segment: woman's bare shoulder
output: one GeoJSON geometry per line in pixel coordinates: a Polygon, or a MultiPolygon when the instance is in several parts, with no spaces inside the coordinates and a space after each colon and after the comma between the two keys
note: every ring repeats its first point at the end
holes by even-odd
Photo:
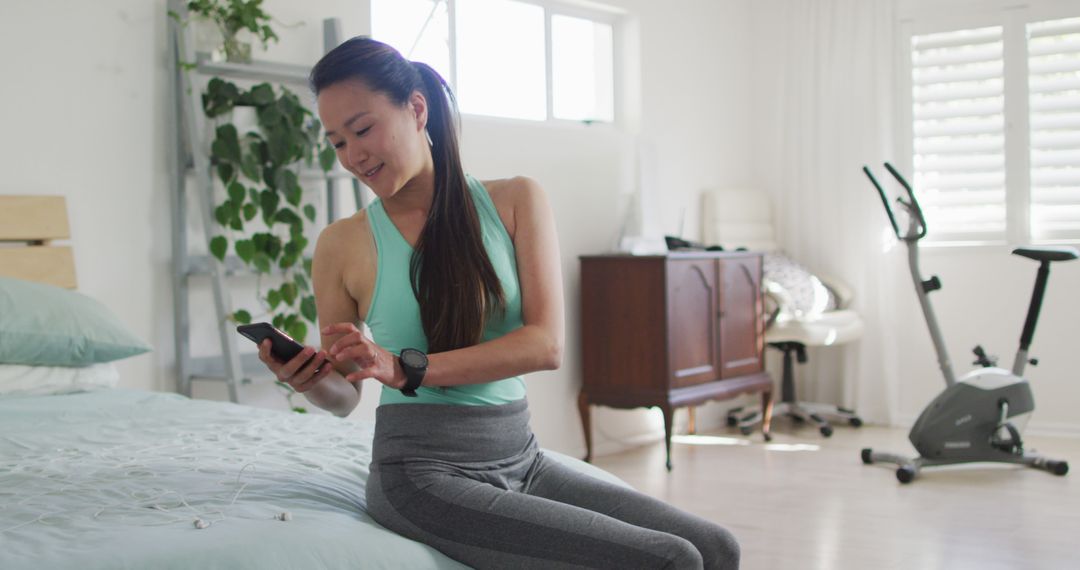
{"type": "Polygon", "coordinates": [[[539,184],[534,179],[524,176],[517,176],[509,178],[481,181],[487,190],[511,238],[515,238],[518,221],[522,215],[527,215],[538,196],[542,196],[543,190],[539,184]]]}
{"type": "Polygon", "coordinates": [[[366,210],[360,210],[351,216],[336,220],[321,230],[316,248],[316,254],[321,253],[328,257],[336,258],[347,253],[349,257],[363,255],[368,248],[360,247],[362,245],[370,242],[371,231],[366,210]]]}
{"type": "Polygon", "coordinates": [[[505,202],[512,202],[522,198],[521,193],[542,192],[541,186],[533,179],[525,176],[517,176],[509,178],[486,180],[481,181],[496,204],[499,205],[500,201],[505,202]]]}

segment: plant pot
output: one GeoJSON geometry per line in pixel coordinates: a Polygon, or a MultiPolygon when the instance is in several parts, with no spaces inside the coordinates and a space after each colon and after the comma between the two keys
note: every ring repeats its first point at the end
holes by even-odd
{"type": "Polygon", "coordinates": [[[251,43],[240,41],[234,36],[232,37],[226,37],[223,46],[226,61],[234,63],[251,63],[252,59],[252,52],[251,43]]]}

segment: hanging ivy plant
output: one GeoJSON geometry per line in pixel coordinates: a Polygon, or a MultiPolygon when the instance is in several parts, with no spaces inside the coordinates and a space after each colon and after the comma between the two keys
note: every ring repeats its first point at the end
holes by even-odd
{"type": "MultiPolygon", "coordinates": [[[[206,116],[217,123],[210,151],[213,168],[225,188],[226,198],[214,209],[214,217],[224,231],[210,240],[210,252],[223,262],[231,245],[237,257],[260,276],[258,297],[263,307],[262,315],[271,315],[271,323],[302,343],[306,340],[309,322],[313,326],[317,317],[311,283],[311,258],[304,253],[310,242],[305,236],[305,224],[316,222],[316,208],[304,201],[298,171],[318,167],[324,172],[330,170],[335,159],[334,148],[320,140],[321,124],[290,90],[262,83],[245,90],[223,79],[212,78],[202,99],[206,116]],[[225,119],[238,107],[254,108],[257,128],[241,134],[234,123],[225,119]],[[261,278],[264,274],[281,276],[281,285],[263,291],[261,278]],[[253,224],[257,217],[262,225],[253,224]]],[[[252,312],[241,308],[232,314],[233,321],[245,324],[252,321],[252,312]]]]}

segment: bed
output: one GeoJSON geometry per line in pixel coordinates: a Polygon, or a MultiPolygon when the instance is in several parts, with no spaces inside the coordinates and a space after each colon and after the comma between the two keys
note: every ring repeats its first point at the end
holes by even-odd
{"type": "MultiPolygon", "coordinates": [[[[373,425],[323,414],[299,414],[214,401],[192,400],[178,394],[118,389],[115,361],[147,350],[134,338],[125,352],[116,339],[65,339],[70,351],[52,351],[51,359],[70,359],[58,364],[35,352],[44,341],[22,342],[33,335],[9,328],[24,312],[53,311],[86,320],[84,337],[123,325],[92,299],[76,293],[71,254],[51,254],[21,264],[32,269],[12,276],[14,263],[0,264],[0,569],[30,568],[230,568],[464,568],[441,553],[383,529],[364,512],[373,425]],[[18,296],[28,291],[45,296],[32,303],[18,296]],[[94,306],[98,312],[72,309],[64,302],[94,306]]],[[[24,236],[11,230],[13,216],[0,214],[0,241],[24,240],[29,249],[55,247],[49,235],[24,236]]],[[[579,470],[610,481],[622,482],[602,470],[555,452],[544,453],[579,470]]],[[[10,212],[10,197],[0,197],[0,212],[10,212]]]]}

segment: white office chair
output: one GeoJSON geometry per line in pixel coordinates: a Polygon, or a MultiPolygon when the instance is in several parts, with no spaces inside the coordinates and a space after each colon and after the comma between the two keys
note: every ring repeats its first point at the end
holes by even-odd
{"type": "MultiPolygon", "coordinates": [[[[703,236],[705,245],[720,245],[727,249],[744,248],[765,253],[763,284],[766,301],[767,328],[764,335],[767,345],[783,352],[783,364],[780,402],[776,404],[772,413],[789,416],[798,422],[813,422],[824,437],[831,436],[833,429],[827,418],[838,419],[857,427],[863,423],[854,411],[834,405],[799,401],[795,397],[793,358],[806,363],[806,347],[839,345],[860,338],[864,325],[858,314],[848,308],[854,293],[838,280],[814,275],[779,251],[776,243],[770,199],[764,191],[744,190],[716,190],[705,192],[703,199],[703,236]]],[[[757,423],[763,421],[759,411],[739,407],[728,412],[728,426],[737,426],[743,434],[749,434],[757,423]]],[[[769,440],[768,425],[764,425],[765,437],[769,440]]]]}

